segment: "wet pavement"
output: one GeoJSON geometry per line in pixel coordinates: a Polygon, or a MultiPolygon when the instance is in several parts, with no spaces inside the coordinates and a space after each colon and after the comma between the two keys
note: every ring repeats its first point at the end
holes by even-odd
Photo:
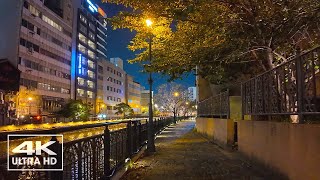
{"type": "Polygon", "coordinates": [[[188,179],[192,180],[219,179],[255,179],[264,179],[268,180],[273,179],[282,179],[270,171],[255,165],[250,164],[247,160],[236,151],[227,150],[221,148],[194,131],[195,121],[190,119],[178,123],[177,125],[168,127],[167,129],[157,136],[156,143],[156,153],[149,155],[144,155],[133,164],[133,168],[128,171],[121,179],[124,180],[140,179],[153,180],[171,180],[188,179]]]}

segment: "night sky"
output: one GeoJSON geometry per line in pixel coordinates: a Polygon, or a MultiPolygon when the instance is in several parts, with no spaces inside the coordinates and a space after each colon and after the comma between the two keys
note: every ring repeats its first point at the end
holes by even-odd
{"type": "MultiPolygon", "coordinates": [[[[127,46],[131,40],[134,36],[134,33],[126,29],[113,30],[109,24],[108,29],[108,37],[107,41],[108,45],[108,52],[107,56],[110,58],[115,57],[119,57],[124,60],[124,68],[127,73],[134,77],[134,80],[138,82],[147,89],[149,89],[148,82],[147,83],[148,75],[140,72],[143,68],[138,64],[130,64],[126,61],[135,57],[135,52],[130,51],[127,46]]],[[[109,18],[117,14],[117,12],[125,9],[125,7],[119,5],[104,3],[105,4],[98,3],[105,11],[109,18]]],[[[187,87],[195,86],[195,76],[191,74],[182,80],[176,80],[177,83],[182,84],[187,87]]],[[[153,89],[156,90],[159,85],[167,83],[167,78],[162,76],[158,74],[153,74],[154,84],[153,89]]]]}

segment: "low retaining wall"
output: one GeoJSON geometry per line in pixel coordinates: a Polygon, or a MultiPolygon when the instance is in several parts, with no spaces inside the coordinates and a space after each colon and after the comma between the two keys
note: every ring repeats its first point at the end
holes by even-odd
{"type": "Polygon", "coordinates": [[[311,180],[316,179],[320,179],[320,125],[310,124],[296,124],[272,122],[260,121],[238,121],[238,144],[239,150],[250,158],[259,162],[283,174],[288,176],[289,179],[296,180],[307,179],[311,180]]]}
{"type": "Polygon", "coordinates": [[[196,120],[196,128],[197,132],[199,132],[208,136],[218,143],[223,146],[230,145],[234,144],[234,124],[233,120],[222,119],[210,118],[205,118],[197,117],[196,120]]]}

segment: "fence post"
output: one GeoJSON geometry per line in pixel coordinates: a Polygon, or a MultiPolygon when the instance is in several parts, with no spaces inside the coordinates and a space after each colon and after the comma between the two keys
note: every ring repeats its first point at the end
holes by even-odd
{"type": "Polygon", "coordinates": [[[137,144],[138,137],[137,132],[137,125],[138,121],[133,121],[133,126],[134,124],[133,129],[133,142],[132,140],[133,144],[133,152],[137,152],[138,150],[138,144],[137,146],[138,142],[137,144]]]}
{"type": "Polygon", "coordinates": [[[299,123],[304,123],[303,114],[302,115],[303,107],[303,98],[304,94],[303,90],[304,84],[304,78],[302,62],[301,62],[302,60],[300,54],[300,52],[298,52],[298,57],[296,59],[296,72],[297,78],[296,82],[297,90],[297,108],[299,123]]]}
{"type": "Polygon", "coordinates": [[[132,153],[132,128],[131,124],[132,125],[131,121],[128,121],[127,124],[127,157],[131,157],[132,153]]]}
{"type": "MultiPolygon", "coordinates": [[[[257,88],[258,90],[257,86],[258,82],[257,84],[258,79],[256,77],[254,80],[254,96],[253,109],[253,113],[256,114],[257,112],[257,88]]],[[[257,116],[256,115],[254,120],[257,120],[257,116]]]]}
{"type": "Polygon", "coordinates": [[[221,99],[222,93],[220,93],[219,95],[219,99],[220,103],[219,101],[220,107],[219,111],[220,109],[220,119],[222,119],[222,97],[221,99]]]}
{"type": "Polygon", "coordinates": [[[103,179],[109,179],[110,171],[110,143],[111,145],[110,140],[110,131],[108,127],[108,125],[105,126],[104,135],[104,176],[105,178],[103,179]]]}
{"type": "MultiPolygon", "coordinates": [[[[56,141],[52,146],[51,144],[53,152],[61,152],[62,145],[61,147],[61,145],[58,141],[56,136],[52,136],[51,141],[56,141]]],[[[63,179],[63,171],[50,171],[50,179],[61,180],[63,179]]],[[[61,169],[62,167],[58,167],[57,165],[53,165],[52,168],[55,169],[61,169]]],[[[57,159],[61,159],[62,154],[58,153],[57,154],[57,159]]],[[[64,158],[63,156],[62,158],[64,158]]],[[[63,164],[61,165],[63,166],[63,164]]]]}
{"type": "Polygon", "coordinates": [[[139,133],[138,142],[138,148],[140,148],[142,140],[142,124],[140,120],[138,123],[138,135],[139,133]]]}
{"type": "Polygon", "coordinates": [[[241,97],[242,101],[241,106],[241,119],[244,120],[245,106],[245,102],[246,104],[245,99],[245,92],[244,87],[245,87],[243,83],[241,83],[241,97]]]}
{"type": "Polygon", "coordinates": [[[230,96],[229,92],[229,88],[227,91],[227,119],[231,118],[230,117],[230,97],[228,96],[230,96]]]}

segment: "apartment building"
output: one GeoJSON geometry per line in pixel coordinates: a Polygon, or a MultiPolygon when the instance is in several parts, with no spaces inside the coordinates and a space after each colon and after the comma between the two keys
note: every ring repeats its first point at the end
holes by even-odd
{"type": "Polygon", "coordinates": [[[126,97],[126,103],[132,107],[135,115],[140,115],[141,113],[141,87],[140,83],[137,82],[133,80],[133,77],[127,74],[126,75],[126,83],[125,87],[126,97]]]}
{"type": "Polygon", "coordinates": [[[118,117],[121,115],[115,115],[116,111],[114,107],[118,104],[120,103],[124,103],[125,101],[125,71],[111,63],[110,61],[105,60],[103,61],[99,61],[98,64],[98,77],[97,106],[98,110],[97,113],[101,115],[106,115],[107,118],[111,118],[118,117]]]}
{"type": "Polygon", "coordinates": [[[95,117],[95,115],[98,110],[96,106],[97,92],[97,84],[98,78],[97,71],[98,65],[96,64],[100,61],[104,62],[107,58],[107,45],[106,41],[107,35],[107,30],[106,26],[107,24],[105,20],[106,14],[101,8],[92,1],[88,0],[73,0],[75,9],[74,18],[74,29],[73,34],[75,40],[73,44],[73,61],[72,68],[73,66],[72,77],[72,96],[74,99],[78,99],[92,106],[92,113],[95,117]]]}
{"type": "Polygon", "coordinates": [[[72,23],[73,19],[72,12],[72,0],[11,0],[9,1],[0,1],[0,10],[5,16],[0,16],[0,23],[7,27],[0,30],[0,59],[7,59],[21,71],[20,82],[20,91],[18,94],[16,105],[16,114],[21,117],[27,114],[32,115],[42,114],[45,118],[50,117],[50,113],[57,111],[66,100],[70,98],[70,84],[72,33],[72,23]],[[24,96],[21,95],[24,90],[24,96]]]}

